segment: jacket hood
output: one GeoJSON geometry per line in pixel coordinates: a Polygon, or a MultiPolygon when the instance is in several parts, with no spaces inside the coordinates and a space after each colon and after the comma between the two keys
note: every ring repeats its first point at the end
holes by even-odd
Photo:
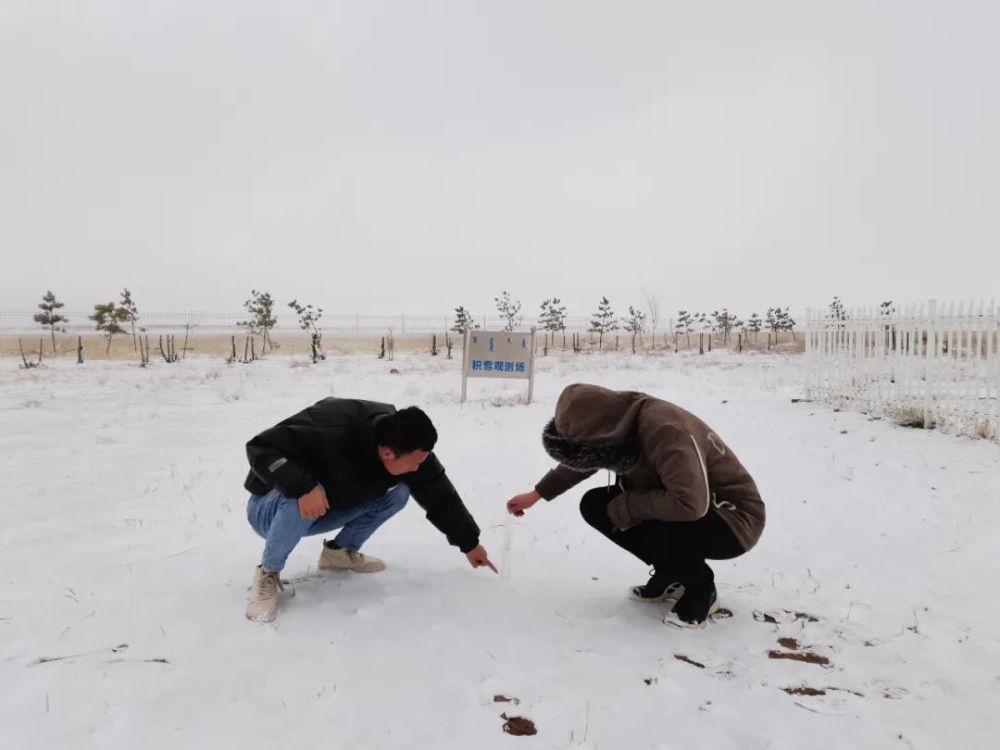
{"type": "Polygon", "coordinates": [[[643,404],[650,398],[645,394],[627,391],[613,391],[596,385],[574,384],[563,390],[557,402],[555,416],[543,430],[543,445],[547,453],[561,464],[579,470],[610,469],[623,474],[634,468],[640,459],[634,438],[636,421],[643,404]]]}

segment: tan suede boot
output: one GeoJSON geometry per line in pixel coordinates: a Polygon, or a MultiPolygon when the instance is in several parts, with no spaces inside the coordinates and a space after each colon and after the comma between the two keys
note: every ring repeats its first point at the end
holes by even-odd
{"type": "Polygon", "coordinates": [[[263,622],[273,621],[277,615],[279,593],[283,588],[279,573],[266,571],[258,565],[246,609],[246,616],[249,620],[263,622]]]}
{"type": "Polygon", "coordinates": [[[317,565],[320,570],[349,570],[362,573],[380,572],[386,568],[385,563],[381,559],[358,552],[342,549],[334,549],[327,547],[325,542],[317,565]]]}

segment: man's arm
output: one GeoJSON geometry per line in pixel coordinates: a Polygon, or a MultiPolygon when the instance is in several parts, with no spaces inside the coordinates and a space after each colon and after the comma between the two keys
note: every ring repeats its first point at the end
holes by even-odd
{"type": "Polygon", "coordinates": [[[432,452],[418,470],[406,478],[407,483],[416,502],[425,510],[428,521],[444,534],[450,544],[457,547],[464,553],[469,553],[479,546],[480,529],[465,506],[437,457],[432,452]]]}
{"type": "Polygon", "coordinates": [[[299,498],[307,494],[317,486],[317,481],[298,456],[291,434],[292,428],[282,423],[259,434],[249,441],[246,446],[247,456],[253,473],[269,486],[275,487],[285,496],[291,498],[299,498]]]}
{"type": "Polygon", "coordinates": [[[567,491],[592,476],[598,470],[577,470],[561,464],[545,475],[535,486],[535,490],[542,499],[551,500],[567,491]]]}
{"type": "Polygon", "coordinates": [[[547,473],[537,484],[533,490],[515,496],[508,501],[506,505],[508,512],[519,517],[523,516],[525,512],[536,504],[540,499],[551,500],[593,475],[597,470],[577,470],[561,464],[547,473]]]}

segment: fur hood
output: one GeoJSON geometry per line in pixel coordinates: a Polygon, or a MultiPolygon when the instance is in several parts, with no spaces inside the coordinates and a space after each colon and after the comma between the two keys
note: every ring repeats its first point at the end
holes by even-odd
{"type": "Polygon", "coordinates": [[[557,431],[555,418],[544,427],[542,439],[545,450],[554,460],[567,467],[581,471],[608,469],[618,474],[625,474],[632,470],[639,463],[639,455],[637,449],[628,443],[618,443],[607,441],[577,440],[564,436],[557,431]]]}
{"type": "Polygon", "coordinates": [[[627,391],[614,391],[592,384],[573,384],[564,389],[557,402],[554,418],[548,423],[543,432],[543,445],[548,454],[562,465],[580,471],[607,469],[623,475],[634,469],[641,461],[636,439],[636,421],[643,406],[650,398],[645,394],[627,391]]]}

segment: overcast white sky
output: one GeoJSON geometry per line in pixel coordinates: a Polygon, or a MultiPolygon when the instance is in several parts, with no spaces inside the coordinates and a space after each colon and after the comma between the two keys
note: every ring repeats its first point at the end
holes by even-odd
{"type": "Polygon", "coordinates": [[[603,293],[619,307],[640,302],[642,286],[657,293],[665,310],[730,307],[744,314],[777,303],[799,310],[840,295],[850,304],[994,295],[1000,279],[1000,7],[996,0],[809,0],[403,2],[310,0],[2,0],[0,9],[0,309],[30,309],[50,287],[73,309],[87,308],[129,286],[144,310],[237,310],[252,287],[270,290],[282,304],[295,295],[334,312],[446,312],[459,303],[485,313],[499,289],[508,288],[532,311],[545,296],[561,295],[573,314],[588,314],[603,293]]]}

